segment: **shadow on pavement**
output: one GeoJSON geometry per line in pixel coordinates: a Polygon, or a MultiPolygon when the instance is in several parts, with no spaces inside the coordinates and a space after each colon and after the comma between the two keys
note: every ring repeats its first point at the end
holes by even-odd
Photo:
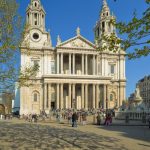
{"type": "MultiPolygon", "coordinates": [[[[110,150],[126,150],[128,149],[124,147],[126,146],[119,144],[120,140],[116,138],[112,138],[91,133],[85,133],[72,128],[71,129],[57,128],[44,125],[34,124],[13,124],[6,122],[0,122],[0,150],[10,150],[8,149],[16,150],[47,150],[79,150],[77,149],[85,150],[99,150],[103,149],[110,150]]],[[[111,128],[107,128],[107,130],[111,130],[111,128]]]]}

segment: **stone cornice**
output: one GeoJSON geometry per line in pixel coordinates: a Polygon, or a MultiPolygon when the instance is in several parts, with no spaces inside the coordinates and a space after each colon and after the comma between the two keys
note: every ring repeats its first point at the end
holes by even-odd
{"type": "Polygon", "coordinates": [[[59,74],[56,74],[52,75],[44,75],[43,78],[47,78],[60,79],[82,79],[97,80],[109,80],[113,77],[107,76],[107,77],[95,75],[64,75],[66,74],[62,75],[61,74],[57,75],[59,74]]]}
{"type": "Polygon", "coordinates": [[[94,85],[99,84],[105,84],[109,85],[110,84],[110,80],[94,80],[84,79],[83,81],[83,78],[81,82],[81,79],[75,79],[77,80],[71,79],[63,79],[49,78],[44,78],[44,81],[42,82],[46,83],[61,84],[61,83],[66,84],[96,84],[94,85]]]}

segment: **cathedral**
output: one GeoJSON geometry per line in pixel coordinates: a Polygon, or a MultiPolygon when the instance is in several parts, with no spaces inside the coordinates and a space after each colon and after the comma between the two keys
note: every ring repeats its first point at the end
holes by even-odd
{"type": "Polygon", "coordinates": [[[126,88],[125,65],[125,52],[121,48],[115,53],[109,50],[99,51],[98,48],[102,46],[102,34],[108,35],[116,32],[114,26],[110,23],[111,19],[115,19],[115,15],[112,16],[106,0],[103,0],[103,3],[99,18],[94,28],[95,39],[97,39],[94,44],[81,35],[79,26],[77,29],[75,37],[70,38],[66,41],[62,41],[58,35],[56,47],[52,47],[51,37],[50,33],[45,30],[45,15],[46,13],[42,5],[40,0],[31,0],[31,1],[26,10],[26,23],[30,26],[21,45],[21,69],[27,66],[39,65],[39,69],[36,77],[31,77],[29,82],[32,82],[32,85],[28,87],[24,86],[20,88],[20,114],[39,113],[43,110],[48,113],[52,109],[68,109],[72,108],[79,109],[99,109],[97,108],[110,109],[117,108],[122,105],[122,101],[125,100],[126,96],[125,92],[126,88]]]}

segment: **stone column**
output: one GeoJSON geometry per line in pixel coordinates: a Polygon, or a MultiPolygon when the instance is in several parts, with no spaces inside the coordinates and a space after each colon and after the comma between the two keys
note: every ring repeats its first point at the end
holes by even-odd
{"type": "Polygon", "coordinates": [[[57,84],[57,94],[56,105],[56,109],[59,109],[59,84],[57,84]]]}
{"type": "Polygon", "coordinates": [[[88,72],[88,62],[87,53],[85,56],[85,73],[87,76],[88,72]]]}
{"type": "Polygon", "coordinates": [[[39,13],[38,15],[38,24],[37,22],[38,26],[40,25],[39,22],[39,13]]]}
{"type": "Polygon", "coordinates": [[[63,53],[61,53],[61,74],[63,74],[63,53]]]}
{"type": "Polygon", "coordinates": [[[44,110],[47,109],[47,84],[45,82],[44,87],[44,110]]]}
{"type": "Polygon", "coordinates": [[[30,13],[29,20],[30,18],[29,23],[30,24],[32,25],[32,13],[30,13]]]}
{"type": "Polygon", "coordinates": [[[109,109],[109,96],[108,93],[109,95],[108,89],[108,85],[106,85],[106,109],[109,109]]]}
{"type": "Polygon", "coordinates": [[[84,95],[84,84],[82,84],[82,104],[81,108],[85,108],[85,104],[84,95]]]}
{"type": "Polygon", "coordinates": [[[73,91],[73,98],[72,96],[73,104],[74,106],[72,107],[76,107],[76,103],[75,90],[75,84],[72,85],[72,91],[73,89],[72,93],[73,91]],[[74,102],[75,99],[75,104],[74,102]]]}
{"type": "Polygon", "coordinates": [[[93,102],[92,107],[95,108],[95,84],[93,84],[93,102]]]}
{"type": "Polygon", "coordinates": [[[60,95],[61,95],[60,100],[60,109],[63,109],[64,108],[64,104],[63,93],[63,83],[61,83],[61,88],[60,86],[61,90],[60,95]]]}
{"type": "Polygon", "coordinates": [[[48,87],[48,95],[49,103],[48,101],[49,105],[49,110],[51,110],[51,84],[49,84],[48,87]]]}
{"type": "Polygon", "coordinates": [[[59,53],[57,53],[57,74],[59,74],[59,53]]]}
{"type": "Polygon", "coordinates": [[[106,98],[107,100],[106,93],[106,85],[104,85],[103,90],[103,106],[105,110],[106,108],[106,98]]]}
{"type": "Polygon", "coordinates": [[[93,75],[95,75],[95,67],[96,69],[95,60],[95,55],[93,55],[93,75]]]}
{"type": "Polygon", "coordinates": [[[71,54],[69,52],[69,74],[71,74],[71,54]]]}
{"type": "Polygon", "coordinates": [[[68,103],[68,107],[71,108],[71,84],[69,84],[69,96],[68,103]]]}
{"type": "Polygon", "coordinates": [[[33,13],[31,13],[31,25],[33,25],[33,13]]]}
{"type": "Polygon", "coordinates": [[[39,14],[39,24],[41,27],[41,14],[39,14]]]}
{"type": "Polygon", "coordinates": [[[73,74],[75,74],[75,54],[73,54],[73,74]]]}
{"type": "Polygon", "coordinates": [[[102,65],[102,73],[101,71],[102,76],[105,76],[104,72],[105,68],[104,56],[102,56],[101,64],[102,62],[101,67],[102,65]]]}
{"type": "Polygon", "coordinates": [[[123,60],[123,74],[124,80],[126,75],[124,74],[126,74],[125,71],[125,60],[123,60]]]}
{"type": "Polygon", "coordinates": [[[84,54],[82,54],[82,75],[84,75],[84,54]]]}
{"type": "Polygon", "coordinates": [[[85,108],[87,111],[88,107],[88,84],[85,84],[85,108]]]}
{"type": "Polygon", "coordinates": [[[96,75],[98,75],[98,55],[96,55],[96,75]]]}
{"type": "Polygon", "coordinates": [[[99,107],[99,85],[97,83],[96,88],[96,105],[95,103],[97,110],[99,107]]]}

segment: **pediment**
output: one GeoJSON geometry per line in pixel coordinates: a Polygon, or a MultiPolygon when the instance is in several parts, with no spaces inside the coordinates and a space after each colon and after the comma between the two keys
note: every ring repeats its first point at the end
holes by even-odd
{"type": "Polygon", "coordinates": [[[86,49],[90,49],[94,50],[95,49],[95,45],[86,39],[81,36],[77,36],[64,42],[57,46],[67,48],[73,48],[86,49]]]}

